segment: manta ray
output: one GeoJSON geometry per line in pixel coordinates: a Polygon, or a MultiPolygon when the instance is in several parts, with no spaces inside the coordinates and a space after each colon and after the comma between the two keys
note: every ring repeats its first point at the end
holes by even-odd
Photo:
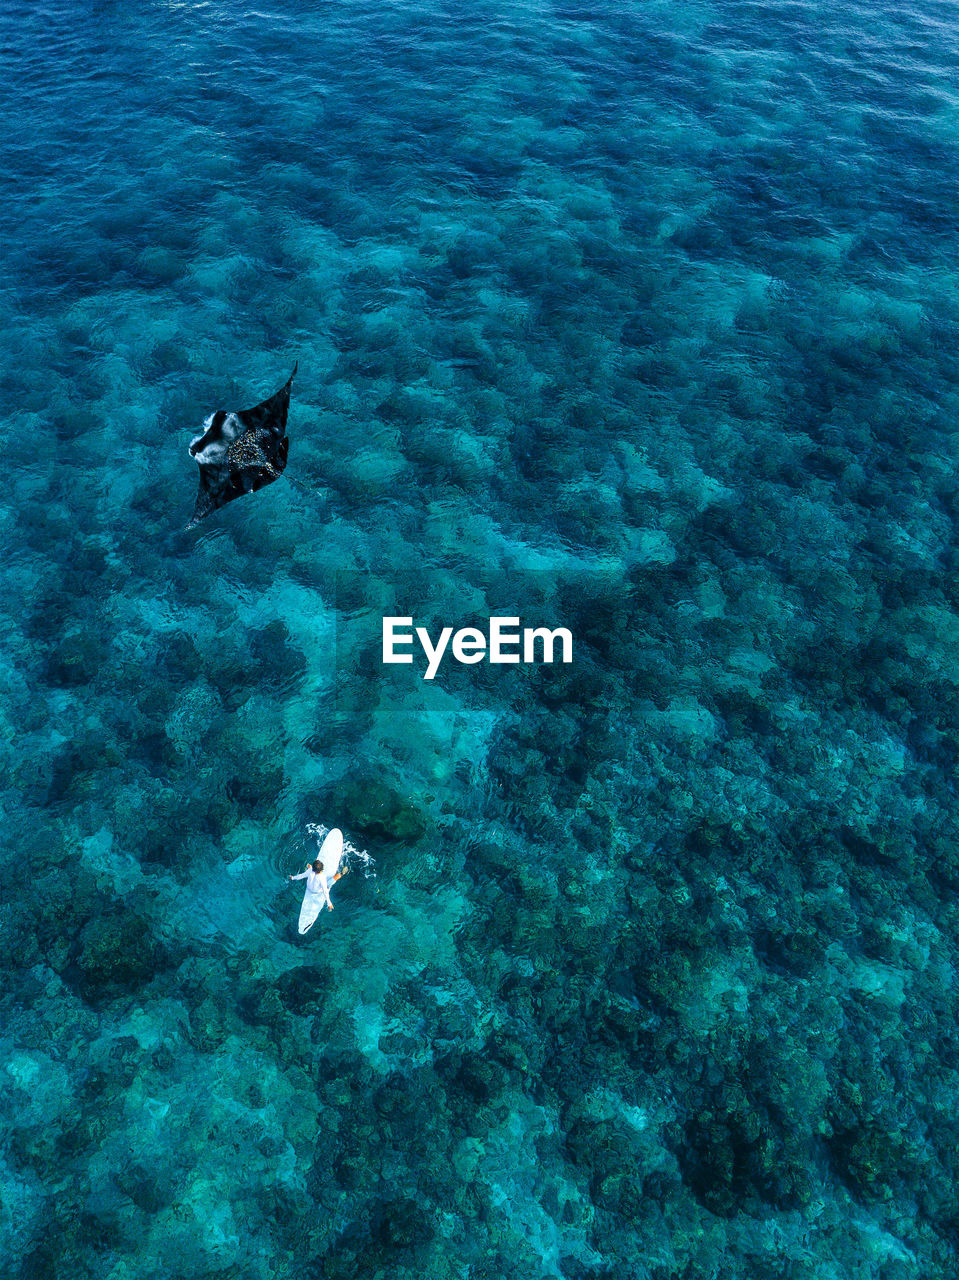
{"type": "Polygon", "coordinates": [[[286,428],[292,381],[297,371],[297,363],[285,385],[253,408],[232,412],[217,410],[204,421],[202,433],[192,440],[189,448],[200,469],[199,486],[191,528],[213,512],[246,493],[254,492],[280,477],[286,465],[289,445],[286,428]]]}

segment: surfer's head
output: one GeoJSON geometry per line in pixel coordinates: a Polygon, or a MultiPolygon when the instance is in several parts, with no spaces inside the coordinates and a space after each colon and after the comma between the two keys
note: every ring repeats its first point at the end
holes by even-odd
{"type": "Polygon", "coordinates": [[[323,873],[323,863],[318,859],[313,862],[312,867],[313,871],[318,874],[323,873]]]}

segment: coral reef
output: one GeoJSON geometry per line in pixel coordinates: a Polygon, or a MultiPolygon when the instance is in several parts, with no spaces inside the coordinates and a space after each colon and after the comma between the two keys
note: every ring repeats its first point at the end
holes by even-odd
{"type": "Polygon", "coordinates": [[[957,891],[959,887],[955,385],[955,33],[925,1],[904,9],[826,5],[440,6],[83,6],[55,0],[35,13],[0,13],[7,162],[0,172],[4,270],[0,715],[2,1110],[0,1269],[9,1280],[407,1280],[932,1280],[957,1274],[957,891]],[[299,359],[287,478],[186,533],[195,479],[185,448],[210,404],[251,404],[299,359]],[[445,666],[435,683],[378,662],[381,615],[414,613],[431,630],[504,614],[573,631],[574,663],[526,668],[445,666]],[[301,939],[287,876],[314,853],[307,823],[339,824],[372,854],[377,872],[338,885],[335,912],[301,939]]]}

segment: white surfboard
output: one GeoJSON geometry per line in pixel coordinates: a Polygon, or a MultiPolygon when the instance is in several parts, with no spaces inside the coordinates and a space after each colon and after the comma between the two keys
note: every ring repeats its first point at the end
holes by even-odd
{"type": "MultiPolygon", "coordinates": [[[[323,865],[323,876],[328,890],[338,869],[343,853],[343,832],[335,827],[326,836],[317,856],[323,865]]],[[[325,903],[325,898],[321,892],[311,892],[308,888],[303,898],[299,915],[298,928],[299,934],[304,934],[312,927],[325,903]]]]}

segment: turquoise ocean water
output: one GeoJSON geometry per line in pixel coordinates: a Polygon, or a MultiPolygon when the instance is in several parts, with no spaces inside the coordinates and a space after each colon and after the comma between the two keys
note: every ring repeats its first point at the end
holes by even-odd
{"type": "Polygon", "coordinates": [[[529,0],[213,3],[0,3],[0,441],[0,806],[0,1116],[0,1274],[20,1280],[933,1280],[959,1271],[957,684],[959,7],[936,0],[541,3],[529,0]],[[186,447],[210,411],[250,406],[283,384],[296,360],[286,478],[188,530],[197,476],[186,447]],[[572,630],[574,663],[550,667],[444,666],[434,682],[378,661],[382,615],[409,615],[435,631],[507,614],[572,630]],[[285,884],[317,846],[312,826],[346,831],[353,870],[310,935],[296,935],[299,889],[285,884]]]}

